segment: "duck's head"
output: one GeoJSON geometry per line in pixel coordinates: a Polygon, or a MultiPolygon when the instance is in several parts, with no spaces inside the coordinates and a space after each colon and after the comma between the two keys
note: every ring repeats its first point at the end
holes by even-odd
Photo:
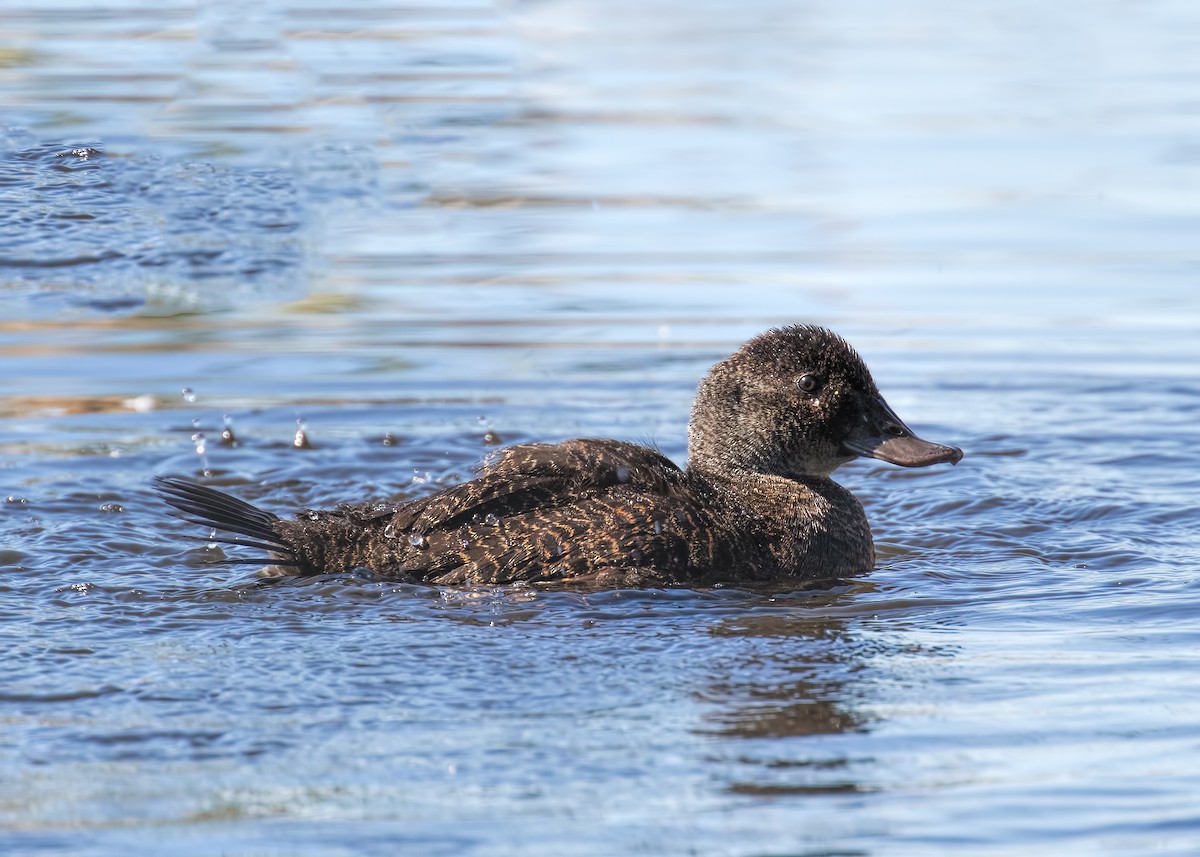
{"type": "Polygon", "coordinates": [[[689,425],[689,458],[691,467],[722,472],[747,471],[792,477],[825,476],[855,457],[865,456],[908,467],[921,467],[943,462],[956,463],[963,457],[960,449],[923,440],[914,434],[883,399],[862,359],[846,341],[821,326],[798,325],[765,332],[713,367],[700,385],[689,425]]]}

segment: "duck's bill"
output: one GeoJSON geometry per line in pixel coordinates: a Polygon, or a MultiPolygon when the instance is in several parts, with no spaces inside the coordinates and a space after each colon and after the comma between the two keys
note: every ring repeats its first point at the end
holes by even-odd
{"type": "Polygon", "coordinates": [[[852,455],[872,458],[906,467],[923,467],[941,463],[957,464],[963,457],[962,449],[955,447],[927,441],[914,434],[895,413],[882,397],[878,397],[869,404],[860,423],[842,445],[852,455]]]}

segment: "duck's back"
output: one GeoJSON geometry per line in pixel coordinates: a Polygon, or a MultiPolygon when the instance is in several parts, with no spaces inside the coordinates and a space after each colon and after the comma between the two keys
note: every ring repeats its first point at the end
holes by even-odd
{"type": "Polygon", "coordinates": [[[370,504],[302,514],[294,521],[278,521],[274,528],[291,545],[302,566],[323,572],[364,566],[384,575],[437,583],[505,583],[519,580],[602,587],[676,583],[702,578],[726,560],[726,543],[706,501],[686,473],[653,449],[618,441],[579,439],[556,444],[524,444],[505,449],[484,466],[477,478],[419,500],[397,506],[370,504]]]}

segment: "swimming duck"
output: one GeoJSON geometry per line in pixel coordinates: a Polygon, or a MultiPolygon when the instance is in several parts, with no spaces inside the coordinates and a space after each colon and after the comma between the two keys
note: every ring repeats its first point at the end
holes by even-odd
{"type": "Polygon", "coordinates": [[[961,460],[962,450],[918,438],[884,401],[862,359],[844,339],[819,326],[797,325],[767,331],[712,368],[700,384],[689,422],[688,465],[683,470],[653,448],[610,439],[576,439],[554,444],[530,443],[504,448],[486,460],[475,479],[405,503],[368,503],[300,513],[289,521],[219,491],[188,480],[160,476],[157,490],[184,520],[230,534],[214,540],[267,551],[270,557],[228,561],[277,565],[304,576],[366,568],[383,577],[435,584],[499,584],[517,582],[581,589],[769,582],[844,577],[871,570],[874,560],[873,541],[863,507],[852,494],[829,477],[840,466],[860,455],[911,468],[961,460]]]}

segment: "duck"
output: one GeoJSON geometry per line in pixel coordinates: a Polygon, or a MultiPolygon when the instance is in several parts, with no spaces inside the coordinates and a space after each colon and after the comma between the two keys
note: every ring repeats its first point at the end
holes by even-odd
{"type": "Polygon", "coordinates": [[[580,438],[554,443],[524,443],[500,449],[484,460],[475,478],[406,502],[368,502],[300,512],[288,520],[216,489],[185,478],[159,476],[156,488],[175,516],[213,531],[207,541],[266,552],[266,556],[227,558],[221,562],[276,566],[278,572],[304,576],[368,571],[379,578],[442,586],[519,584],[581,590],[743,584],[786,584],[848,578],[870,572],[875,562],[872,533],[862,504],[830,475],[845,463],[863,456],[911,469],[961,461],[962,449],[919,438],[884,400],[862,358],[842,337],[820,325],[796,324],[767,330],[712,367],[700,382],[690,415],[686,466],[681,468],[655,448],[614,439],[580,438]]]}

